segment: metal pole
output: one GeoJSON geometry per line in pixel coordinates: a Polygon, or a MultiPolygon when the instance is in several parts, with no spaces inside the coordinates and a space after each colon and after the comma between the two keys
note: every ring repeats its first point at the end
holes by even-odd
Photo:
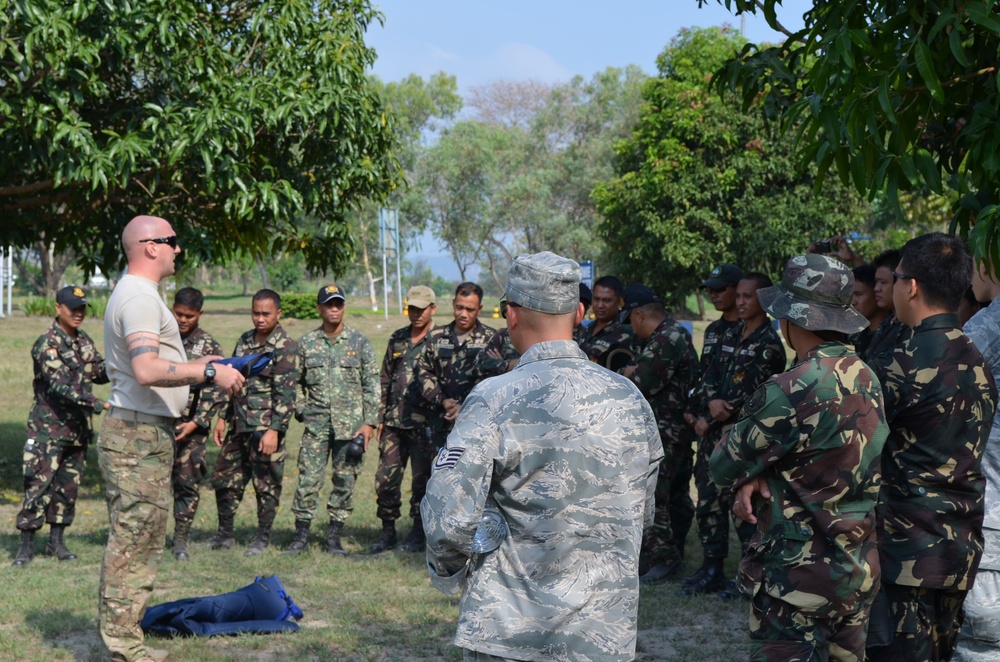
{"type": "Polygon", "coordinates": [[[3,309],[3,298],[6,272],[6,268],[4,264],[5,253],[0,248],[0,318],[4,318],[5,316],[3,309]]]}
{"type": "Polygon", "coordinates": [[[388,320],[387,278],[385,277],[387,272],[387,256],[385,236],[386,230],[386,209],[381,207],[379,211],[380,233],[380,241],[383,265],[383,275],[382,279],[383,285],[383,300],[384,318],[388,320]]]}
{"type": "MultiPolygon", "coordinates": [[[[12,314],[12,290],[14,281],[13,276],[13,247],[8,245],[7,259],[8,257],[7,274],[8,281],[7,286],[7,314],[8,316],[12,314]]],[[[0,300],[0,307],[2,307],[2,300],[0,300]]]]}
{"type": "Polygon", "coordinates": [[[397,286],[397,298],[399,305],[399,312],[401,316],[403,313],[403,297],[404,295],[401,284],[401,256],[399,232],[399,226],[398,210],[392,210],[396,218],[395,226],[396,230],[395,236],[396,242],[396,264],[397,286]]]}

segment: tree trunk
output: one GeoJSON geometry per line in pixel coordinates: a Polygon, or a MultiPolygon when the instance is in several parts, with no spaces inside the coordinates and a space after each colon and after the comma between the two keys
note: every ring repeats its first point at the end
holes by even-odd
{"type": "Polygon", "coordinates": [[[271,287],[267,271],[266,266],[262,260],[258,259],[257,262],[258,268],[261,276],[262,286],[263,289],[271,289],[271,287]]]}
{"type": "Polygon", "coordinates": [[[703,299],[701,290],[700,289],[696,291],[696,298],[698,309],[699,319],[703,321],[705,320],[705,307],[703,299]]]}
{"type": "MultiPolygon", "coordinates": [[[[367,225],[364,220],[364,216],[363,212],[359,212],[359,222],[361,238],[362,262],[368,284],[370,304],[374,312],[378,310],[377,294],[375,287],[375,280],[372,269],[367,243],[365,239],[367,236],[367,225]]],[[[386,284],[383,280],[383,288],[386,284]]]]}

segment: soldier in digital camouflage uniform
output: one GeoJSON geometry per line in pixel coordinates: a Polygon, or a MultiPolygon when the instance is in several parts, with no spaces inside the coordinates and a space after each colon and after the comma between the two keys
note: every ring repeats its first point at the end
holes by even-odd
{"type": "Polygon", "coordinates": [[[742,579],[752,598],[750,621],[752,661],[786,662],[790,660],[864,660],[866,622],[879,582],[875,509],[879,488],[879,459],[888,431],[880,386],[874,372],[858,358],[845,337],[863,328],[868,321],[850,306],[853,282],[851,270],[831,257],[810,254],[789,259],[781,285],[756,292],[762,307],[781,322],[782,333],[798,357],[789,370],[766,381],[743,407],[739,419],[710,457],[711,475],[721,489],[735,488],[733,513],[757,526],[757,531],[740,565],[742,579]]]}
{"type": "Polygon", "coordinates": [[[691,576],[681,582],[681,592],[688,595],[722,590],[725,585],[724,560],[726,554],[716,555],[720,546],[712,543],[725,536],[720,548],[728,551],[728,527],[723,523],[729,514],[719,515],[715,508],[718,492],[709,474],[708,458],[721,437],[722,426],[714,426],[709,404],[717,395],[735,353],[736,337],[732,333],[743,327],[736,306],[736,289],[744,275],[742,269],[733,264],[722,264],[711,271],[709,276],[702,284],[715,308],[722,316],[706,326],[700,360],[701,378],[694,388],[684,419],[695,432],[696,454],[694,464],[694,475],[698,497],[696,510],[699,535],[704,554],[702,566],[691,576]],[[706,550],[706,541],[710,541],[706,550]]]}
{"type": "MultiPolygon", "coordinates": [[[[172,553],[175,559],[182,561],[189,560],[190,556],[187,546],[190,531],[200,500],[200,486],[208,472],[205,460],[207,439],[213,418],[221,406],[221,394],[209,384],[199,388],[192,388],[183,414],[176,428],[175,439],[176,444],[172,474],[172,485],[174,498],[173,511],[175,521],[172,553]]],[[[223,350],[217,341],[199,325],[204,299],[202,293],[194,288],[187,287],[178,290],[175,296],[172,310],[177,323],[188,359],[195,360],[205,356],[223,356],[223,350]]]]}
{"type": "MultiPolygon", "coordinates": [[[[443,446],[464,400],[478,380],[475,368],[477,358],[496,331],[477,320],[482,307],[483,288],[473,283],[463,283],[458,286],[452,303],[455,316],[454,321],[444,326],[438,326],[428,334],[423,351],[418,358],[414,370],[415,377],[409,388],[407,396],[417,406],[427,410],[427,427],[434,454],[443,446]]],[[[409,536],[399,548],[403,551],[416,552],[424,550],[424,532],[418,517],[409,536]]],[[[418,502],[423,495],[414,492],[412,498],[418,502]]]]}
{"type": "MultiPolygon", "coordinates": [[[[767,315],[761,307],[756,295],[757,290],[773,285],[769,277],[759,272],[750,272],[738,283],[736,293],[737,314],[741,324],[726,331],[728,335],[719,344],[733,347],[732,358],[724,363],[725,371],[719,380],[712,399],[708,403],[708,410],[711,417],[705,437],[713,447],[736,420],[742,407],[759,386],[772,376],[784,371],[787,362],[784,345],[767,315]]],[[[731,494],[728,490],[720,490],[712,483],[699,489],[697,513],[700,543],[706,563],[721,563],[728,555],[731,494]]],[[[748,545],[756,529],[750,524],[737,519],[736,530],[744,550],[748,545]]],[[[738,580],[730,580],[725,588],[718,593],[720,598],[731,599],[741,596],[738,580]]],[[[701,592],[698,585],[687,585],[681,591],[690,594],[701,592]]]]}
{"type": "Polygon", "coordinates": [[[84,291],[78,287],[65,287],[58,291],[56,298],[57,316],[48,330],[37,339],[31,350],[34,372],[33,386],[34,398],[27,425],[27,439],[24,451],[24,500],[15,522],[22,540],[12,564],[16,567],[28,564],[34,556],[34,536],[44,523],[50,524],[50,538],[44,553],[63,561],[73,560],[77,557],[64,546],[63,533],[74,520],[77,494],[86,459],[87,450],[93,435],[89,416],[103,412],[106,404],[92,394],[92,384],[108,383],[104,360],[88,334],[81,328],[88,305],[84,291]]]}
{"type": "Polygon", "coordinates": [[[640,569],[640,583],[654,583],[677,577],[684,569],[683,544],[693,518],[694,507],[690,497],[690,483],[693,458],[690,429],[683,420],[689,392],[699,377],[698,358],[687,331],[666,312],[661,298],[645,285],[633,284],[624,289],[624,312],[634,333],[643,343],[641,350],[621,373],[635,383],[654,411],[665,456],[659,467],[655,497],[655,516],[653,525],[644,536],[640,569]]]}
{"type": "Polygon", "coordinates": [[[152,591],[164,545],[171,500],[170,478],[174,453],[174,427],[187,401],[189,386],[214,382],[224,393],[237,393],[244,385],[244,377],[230,365],[211,365],[211,355],[196,362],[188,362],[175,318],[159,296],[158,282],[174,273],[176,257],[180,252],[177,236],[166,219],[139,215],[126,225],[121,238],[129,269],[118,281],[108,301],[104,319],[105,357],[112,390],[97,442],[98,459],[105,486],[109,520],[108,540],[101,567],[99,621],[101,636],[113,662],[159,662],[167,657],[167,652],[146,647],[140,622],[152,591]]]}
{"type": "Polygon", "coordinates": [[[445,447],[438,456],[421,508],[428,535],[427,558],[432,584],[449,595],[462,591],[455,644],[464,649],[465,659],[574,660],[632,660],[635,656],[638,595],[637,565],[643,527],[652,524],[656,472],[663,453],[653,412],[637,388],[625,378],[590,363],[572,339],[573,324],[583,313],[577,296],[580,271],[576,263],[550,253],[517,256],[508,274],[504,310],[514,347],[524,353],[514,370],[480,383],[468,397],[445,447]]]}
{"type": "Polygon", "coordinates": [[[281,298],[274,290],[261,289],[252,298],[252,316],[254,328],[242,334],[236,344],[233,357],[255,354],[274,354],[263,371],[247,380],[245,391],[225,403],[213,435],[215,443],[221,447],[212,481],[216,496],[219,522],[218,530],[211,542],[211,549],[231,549],[235,546],[234,519],[247,484],[253,480],[257,504],[258,528],[244,555],[251,556],[263,553],[269,545],[270,534],[280,501],[285,456],[285,436],[295,408],[297,382],[299,377],[298,344],[280,325],[281,298]]]}
{"type": "Polygon", "coordinates": [[[624,287],[620,279],[614,276],[605,276],[595,281],[592,294],[592,304],[595,320],[586,327],[581,326],[574,336],[577,340],[580,347],[591,361],[614,371],[619,371],[629,363],[637,350],[637,342],[631,327],[620,319],[620,314],[624,287]]]}
{"type": "MultiPolygon", "coordinates": [[[[953,662],[993,662],[1000,658],[1000,416],[994,415],[986,447],[982,456],[982,470],[985,480],[983,535],[984,539],[983,552],[974,581],[963,604],[965,614],[953,662]]],[[[993,377],[995,384],[1000,374],[1000,278],[990,259],[977,256],[973,272],[972,287],[976,300],[991,302],[965,323],[963,331],[979,350],[993,377]]]]}
{"type": "Polygon", "coordinates": [[[972,280],[972,261],[961,239],[934,232],[911,240],[902,248],[902,256],[894,272],[893,300],[896,316],[912,330],[896,348],[884,368],[876,370],[883,386],[890,433],[882,457],[882,488],[879,500],[879,554],[882,570],[882,589],[887,599],[891,642],[883,646],[869,641],[868,660],[946,660],[951,658],[963,618],[962,603],[973,582],[983,549],[984,480],[980,463],[996,408],[997,392],[993,378],[978,348],[958,329],[957,306],[972,280]]]}
{"type": "Polygon", "coordinates": [[[325,549],[329,554],[344,555],[341,539],[345,521],[352,511],[354,487],[364,456],[356,457],[350,453],[351,440],[362,434],[365,450],[378,424],[379,396],[378,370],[373,345],[367,337],[345,324],[346,298],[342,289],[334,284],[319,289],[317,307],[323,325],[301,337],[298,346],[300,372],[298,381],[300,390],[295,415],[305,426],[298,461],[299,478],[292,509],[296,523],[295,538],[286,553],[297,554],[307,549],[309,528],[315,516],[328,458],[332,465],[332,487],[327,506],[329,521],[325,549]]]}
{"type": "Polygon", "coordinates": [[[411,484],[410,517],[415,520],[419,519],[419,495],[423,496],[430,473],[433,451],[427,431],[427,410],[405,396],[413,380],[416,361],[424,349],[428,334],[434,327],[433,316],[436,311],[436,295],[430,287],[418,285],[411,288],[407,294],[409,325],[395,331],[388,342],[380,374],[381,394],[379,420],[379,466],[376,472],[377,514],[383,525],[381,536],[370,548],[370,553],[378,553],[394,548],[398,541],[394,522],[401,517],[401,489],[404,470],[408,460],[411,466],[411,484]]]}

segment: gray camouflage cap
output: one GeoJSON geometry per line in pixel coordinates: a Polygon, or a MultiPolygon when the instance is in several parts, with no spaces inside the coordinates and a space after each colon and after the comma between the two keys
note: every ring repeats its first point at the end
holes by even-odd
{"type": "Polygon", "coordinates": [[[581,270],[578,264],[574,261],[546,251],[534,254],[519,254],[514,260],[509,271],[504,295],[508,301],[529,309],[551,314],[563,314],[576,311],[580,303],[580,292],[581,270]]]}
{"type": "Polygon", "coordinates": [[[757,290],[757,297],[763,309],[777,319],[785,319],[810,331],[832,330],[850,334],[858,332],[869,326],[868,320],[851,306],[854,282],[853,272],[838,260],[819,254],[807,254],[791,258],[786,265],[781,284],[757,290]]]}

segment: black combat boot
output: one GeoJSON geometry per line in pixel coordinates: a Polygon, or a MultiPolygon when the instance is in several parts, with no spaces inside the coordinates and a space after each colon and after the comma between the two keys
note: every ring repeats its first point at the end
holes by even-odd
{"type": "Polygon", "coordinates": [[[371,545],[369,551],[373,554],[377,554],[391,549],[395,547],[397,543],[397,535],[393,520],[383,520],[383,526],[381,536],[375,543],[371,545]]]}
{"type": "Polygon", "coordinates": [[[708,558],[704,562],[703,571],[700,578],[685,585],[680,588],[679,593],[686,596],[708,593],[717,593],[725,587],[726,579],[723,566],[723,559],[708,558]]]}
{"type": "Polygon", "coordinates": [[[413,522],[413,526],[405,541],[399,547],[400,551],[407,552],[420,552],[424,551],[426,543],[426,539],[423,528],[421,519],[415,518],[413,522]]]}
{"type": "Polygon", "coordinates": [[[295,535],[293,541],[283,553],[286,557],[299,554],[307,550],[308,546],[308,534],[311,524],[311,520],[296,520],[295,527],[295,535]]]}
{"type": "Polygon", "coordinates": [[[192,523],[190,522],[175,521],[175,526],[173,540],[173,547],[172,551],[174,558],[178,561],[188,561],[190,557],[187,547],[188,538],[192,523]]]}
{"type": "Polygon", "coordinates": [[[232,515],[224,515],[220,511],[218,529],[215,535],[210,539],[210,546],[212,550],[223,550],[234,549],[236,542],[234,532],[234,519],[232,515]]]}
{"type": "Polygon", "coordinates": [[[264,553],[269,546],[270,532],[272,527],[271,523],[259,523],[258,529],[244,555],[248,557],[258,555],[264,553]]]}
{"type": "Polygon", "coordinates": [[[345,523],[331,520],[328,531],[326,543],[326,549],[327,553],[337,556],[342,556],[347,554],[341,544],[341,535],[345,523]]]}
{"type": "Polygon", "coordinates": [[[45,549],[45,555],[50,556],[55,556],[60,562],[65,561],[77,560],[77,556],[68,550],[65,546],[63,540],[63,535],[66,525],[64,524],[52,524],[50,527],[50,537],[45,549]]]}
{"type": "Polygon", "coordinates": [[[19,548],[12,563],[12,567],[21,567],[30,563],[34,555],[34,542],[35,530],[21,530],[21,539],[19,548]]]}

